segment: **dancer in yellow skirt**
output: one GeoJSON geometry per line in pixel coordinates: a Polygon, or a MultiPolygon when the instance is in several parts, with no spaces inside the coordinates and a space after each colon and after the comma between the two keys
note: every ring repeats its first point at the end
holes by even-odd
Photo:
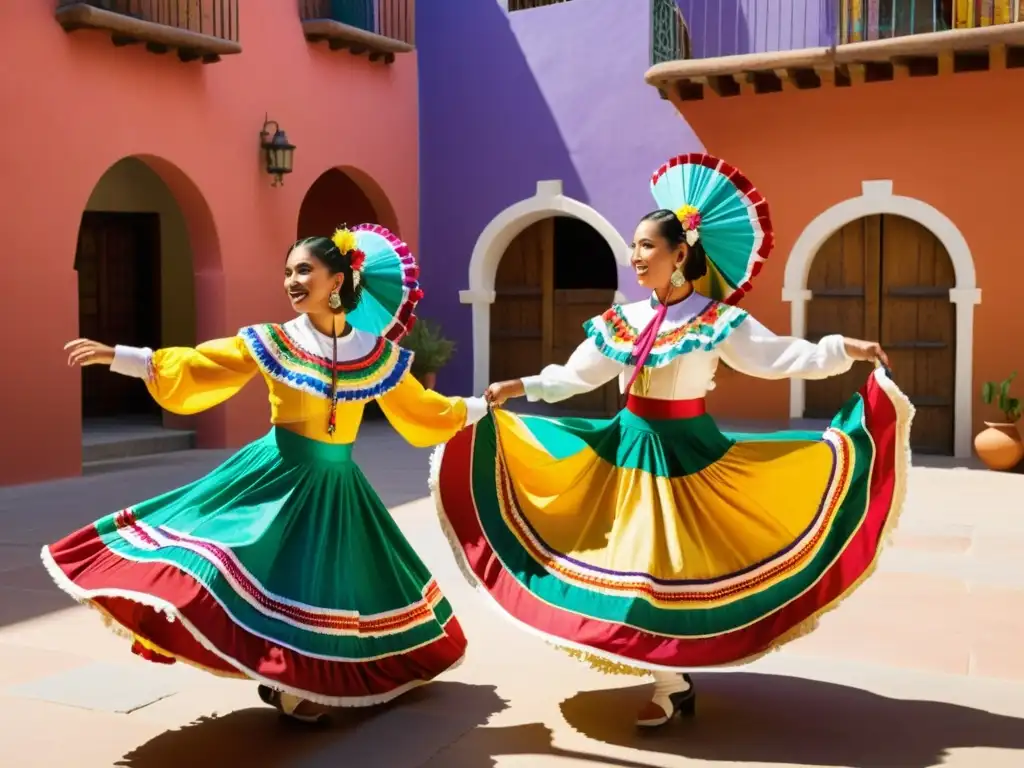
{"type": "Polygon", "coordinates": [[[653,175],[652,190],[661,209],[645,216],[635,231],[632,259],[638,283],[653,292],[650,299],[612,308],[586,323],[587,339],[564,364],[547,366],[539,375],[492,384],[485,393],[493,407],[524,394],[531,401],[559,402],[619,378],[628,394],[627,407],[611,420],[525,416],[498,409],[448,442],[433,461],[432,484],[441,519],[466,576],[518,624],[608,671],[655,674],[654,696],[637,717],[638,726],[660,726],[676,714],[693,714],[696,698],[691,679],[680,670],[746,662],[812,629],[819,615],[843,599],[869,574],[904,499],[913,407],[889,377],[885,354],[877,343],[832,335],[815,342],[775,335],[736,305],[769,253],[773,241],[767,202],[735,168],[706,154],[674,158],[653,175]],[[821,379],[846,372],[857,359],[879,363],[864,387],[845,404],[826,431],[739,435],[721,432],[704,407],[719,361],[752,377],[821,379]]]}

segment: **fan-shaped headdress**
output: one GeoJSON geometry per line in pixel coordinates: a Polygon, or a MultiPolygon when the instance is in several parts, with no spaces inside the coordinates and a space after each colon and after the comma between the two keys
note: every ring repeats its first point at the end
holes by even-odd
{"type": "MultiPolygon", "coordinates": [[[[708,154],[692,153],[671,158],[654,173],[651,180],[651,190],[658,207],[674,211],[685,229],[687,244],[693,246],[699,241],[703,247],[708,263],[707,275],[695,282],[694,288],[697,292],[722,302],[734,304],[751,288],[751,281],[758,273],[774,244],[774,236],[767,202],[748,179],[734,167],[708,154]]],[[[665,304],[659,304],[655,315],[637,337],[632,356],[635,368],[626,388],[627,393],[648,359],[667,311],[665,304]]]]}
{"type": "Polygon", "coordinates": [[[349,228],[340,228],[331,239],[343,254],[350,254],[354,283],[363,290],[357,307],[346,316],[353,327],[397,342],[411,330],[415,322],[414,310],[423,294],[418,282],[419,269],[414,256],[406,244],[384,227],[372,224],[364,224],[349,228]]]}
{"type": "Polygon", "coordinates": [[[711,155],[698,152],[672,158],[652,175],[651,190],[657,204],[676,213],[687,232],[687,241],[691,246],[700,240],[708,261],[708,274],[694,285],[697,292],[733,305],[751,288],[751,283],[773,247],[774,237],[768,203],[747,178],[733,166],[711,155]]]}

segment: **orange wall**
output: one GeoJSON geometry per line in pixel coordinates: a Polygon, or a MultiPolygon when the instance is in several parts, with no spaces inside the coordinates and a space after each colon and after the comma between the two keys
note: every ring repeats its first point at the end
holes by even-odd
{"type": "MultiPolygon", "coordinates": [[[[183,64],[172,54],[157,57],[138,46],[114,48],[108,35],[96,32],[65,33],[53,18],[53,2],[10,0],[4,6],[0,43],[6,65],[0,80],[0,104],[4,105],[5,129],[0,145],[2,236],[0,319],[10,339],[0,378],[0,420],[5,434],[0,446],[0,485],[79,473],[81,456],[79,375],[67,369],[61,345],[77,334],[77,281],[72,266],[80,217],[95,184],[110,166],[124,156],[141,155],[169,184],[188,221],[196,270],[197,335],[200,339],[228,335],[247,323],[288,319],[289,309],[281,290],[282,249],[294,240],[302,197],[318,177],[333,166],[348,169],[374,203],[388,210],[414,249],[418,239],[417,83],[415,54],[401,55],[391,67],[304,41],[295,2],[242,3],[240,26],[244,52],[211,65],[183,64]],[[261,164],[257,135],[268,111],[297,146],[294,171],[282,188],[272,188],[261,164]]],[[[201,445],[237,445],[267,429],[266,393],[255,383],[244,394],[201,419],[201,445]]]]}
{"type": "MultiPolygon", "coordinates": [[[[1016,369],[1024,375],[1024,328],[1021,232],[1024,210],[1019,188],[1024,177],[1024,69],[867,84],[855,87],[798,91],[680,103],[679,110],[710,151],[741,168],[768,198],[777,234],[776,248],[743,305],[770,327],[784,333],[789,331],[789,306],[780,299],[787,255],[804,228],[825,209],[859,194],[863,180],[892,179],[894,194],[923,200],[949,217],[963,233],[973,254],[982,301],[975,311],[974,392],[984,380],[1001,379],[1016,369]]],[[[723,370],[715,396],[718,412],[730,417],[784,419],[788,414],[788,382],[758,383],[757,397],[751,397],[749,380],[723,370]]],[[[977,400],[974,411],[976,427],[990,414],[977,400]]]]}

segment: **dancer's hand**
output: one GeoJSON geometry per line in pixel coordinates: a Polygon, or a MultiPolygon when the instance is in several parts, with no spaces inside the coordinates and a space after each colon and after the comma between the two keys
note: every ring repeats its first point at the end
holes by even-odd
{"type": "Polygon", "coordinates": [[[873,362],[878,361],[889,368],[889,361],[885,352],[882,348],[879,343],[850,338],[844,338],[844,344],[846,353],[855,360],[873,362]]]}
{"type": "Polygon", "coordinates": [[[114,348],[88,339],[77,339],[65,344],[64,349],[69,352],[68,365],[72,367],[77,366],[83,367],[89,365],[101,364],[110,366],[114,358],[114,348]]]}
{"type": "Polygon", "coordinates": [[[493,383],[485,390],[484,397],[487,402],[492,406],[498,407],[504,404],[505,401],[511,398],[524,396],[525,389],[520,379],[506,381],[493,383]]]}

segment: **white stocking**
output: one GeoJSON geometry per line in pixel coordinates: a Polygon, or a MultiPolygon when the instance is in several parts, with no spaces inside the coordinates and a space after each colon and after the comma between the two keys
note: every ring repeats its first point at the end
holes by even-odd
{"type": "Polygon", "coordinates": [[[662,708],[667,714],[673,712],[673,706],[669,698],[670,694],[687,691],[691,685],[685,680],[682,673],[662,671],[657,671],[652,674],[655,682],[652,701],[662,708]]]}

